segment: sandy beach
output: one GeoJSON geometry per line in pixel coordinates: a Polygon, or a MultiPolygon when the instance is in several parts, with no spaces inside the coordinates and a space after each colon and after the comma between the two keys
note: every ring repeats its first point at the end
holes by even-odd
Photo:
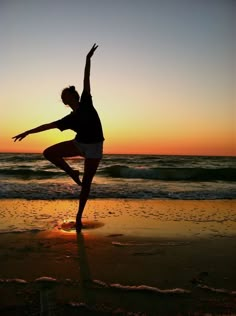
{"type": "Polygon", "coordinates": [[[184,200],[141,200],[95,199],[88,202],[84,220],[86,228],[80,234],[62,229],[73,219],[77,209],[77,201],[61,200],[48,201],[36,200],[7,200],[0,200],[1,215],[0,220],[0,245],[1,249],[0,276],[0,315],[9,315],[207,315],[236,315],[236,275],[235,271],[236,261],[236,200],[214,200],[210,201],[184,200]]]}

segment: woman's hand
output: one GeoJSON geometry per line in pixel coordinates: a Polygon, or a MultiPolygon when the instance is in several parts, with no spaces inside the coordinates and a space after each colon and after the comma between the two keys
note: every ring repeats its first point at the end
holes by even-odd
{"type": "Polygon", "coordinates": [[[99,45],[94,44],[93,46],[87,55],[87,58],[91,58],[93,55],[98,46],[99,45]]]}
{"type": "Polygon", "coordinates": [[[14,140],[14,142],[18,140],[20,141],[24,138],[30,134],[37,133],[47,130],[55,128],[57,128],[57,124],[56,126],[55,122],[51,122],[51,123],[44,124],[37,127],[24,132],[20,134],[13,137],[12,137],[14,140]]]}
{"type": "Polygon", "coordinates": [[[13,137],[11,138],[14,139],[14,142],[18,140],[20,141],[28,135],[29,134],[26,130],[26,132],[24,132],[20,134],[13,137]]]}

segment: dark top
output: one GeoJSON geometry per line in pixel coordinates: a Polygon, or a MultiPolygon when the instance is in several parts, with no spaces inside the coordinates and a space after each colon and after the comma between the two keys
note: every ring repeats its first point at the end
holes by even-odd
{"type": "Polygon", "coordinates": [[[75,138],[78,142],[87,143],[93,143],[100,142],[104,140],[103,132],[101,122],[97,112],[94,107],[90,93],[83,91],[80,101],[79,106],[77,110],[72,112],[68,115],[59,120],[54,122],[61,131],[68,129],[75,131],[77,133],[75,138]]]}

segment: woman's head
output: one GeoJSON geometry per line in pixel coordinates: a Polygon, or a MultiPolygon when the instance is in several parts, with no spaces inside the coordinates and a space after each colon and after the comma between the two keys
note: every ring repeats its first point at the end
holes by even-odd
{"type": "Polygon", "coordinates": [[[68,105],[73,108],[73,106],[77,106],[80,99],[80,97],[74,86],[70,86],[64,89],[63,90],[61,94],[61,98],[64,104],[68,105]]]}

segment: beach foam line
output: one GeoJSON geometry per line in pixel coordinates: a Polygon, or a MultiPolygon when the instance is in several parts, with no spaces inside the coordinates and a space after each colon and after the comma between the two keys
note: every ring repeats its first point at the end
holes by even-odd
{"type": "Polygon", "coordinates": [[[34,282],[41,283],[49,282],[52,283],[58,282],[57,279],[51,277],[43,276],[44,277],[40,277],[34,280],[34,282]]]}
{"type": "MultiPolygon", "coordinates": [[[[162,289],[155,287],[147,285],[124,285],[117,283],[107,283],[100,280],[95,279],[93,280],[88,280],[86,287],[90,287],[90,285],[94,285],[96,289],[102,288],[107,289],[111,289],[124,291],[137,292],[147,292],[166,295],[173,294],[181,295],[182,294],[190,294],[193,292],[186,289],[180,288],[166,289],[162,289]]],[[[71,285],[76,286],[74,285],[82,283],[78,280],[74,280],[67,278],[68,279],[59,280],[55,278],[46,276],[42,276],[33,280],[34,281],[29,281],[19,278],[0,279],[0,284],[32,285],[37,284],[37,285],[46,286],[50,285],[53,286],[67,285],[71,285]]],[[[232,296],[236,296],[236,290],[230,290],[222,288],[216,288],[203,284],[198,284],[197,288],[220,294],[224,294],[232,296]]]]}
{"type": "Polygon", "coordinates": [[[110,287],[122,290],[131,291],[143,291],[152,292],[160,294],[190,294],[191,292],[191,291],[184,289],[180,288],[176,288],[163,290],[158,288],[145,285],[133,286],[127,286],[119,284],[111,284],[110,287]]]}
{"type": "Polygon", "coordinates": [[[235,296],[236,296],[236,291],[233,291],[222,288],[216,288],[201,284],[198,284],[197,287],[202,289],[205,290],[206,290],[217,293],[230,295],[235,296]]]}
{"type": "Polygon", "coordinates": [[[122,290],[127,291],[132,291],[151,292],[159,294],[189,294],[192,292],[190,291],[185,289],[179,288],[167,289],[163,290],[158,288],[146,285],[137,285],[133,286],[127,285],[117,284],[119,283],[109,284],[104,282],[100,280],[93,280],[92,282],[100,287],[114,289],[122,290]]]}
{"type": "Polygon", "coordinates": [[[8,283],[15,284],[30,285],[30,284],[44,285],[46,286],[51,284],[52,285],[63,285],[79,283],[79,281],[77,280],[66,279],[64,280],[58,280],[52,277],[44,276],[43,276],[30,281],[18,278],[0,279],[0,284],[4,284],[8,283]]]}
{"type": "Polygon", "coordinates": [[[24,284],[28,284],[28,282],[26,280],[17,278],[12,278],[14,279],[0,279],[0,283],[9,283],[24,284]]]}
{"type": "MultiPolygon", "coordinates": [[[[129,285],[124,285],[117,283],[111,283],[111,284],[104,282],[100,280],[91,280],[91,283],[90,282],[88,283],[98,286],[95,288],[106,288],[119,290],[132,291],[138,291],[151,292],[159,294],[189,294],[192,292],[191,291],[184,289],[180,288],[168,289],[163,290],[158,288],[146,285],[137,285],[133,286],[129,285]]],[[[68,285],[76,283],[79,283],[79,281],[74,281],[70,279],[62,280],[58,280],[54,278],[46,276],[42,276],[30,282],[27,281],[23,279],[14,278],[12,279],[0,279],[0,283],[12,283],[28,285],[31,284],[36,284],[47,285],[52,284],[58,285],[62,284],[64,285],[68,285]]]]}

